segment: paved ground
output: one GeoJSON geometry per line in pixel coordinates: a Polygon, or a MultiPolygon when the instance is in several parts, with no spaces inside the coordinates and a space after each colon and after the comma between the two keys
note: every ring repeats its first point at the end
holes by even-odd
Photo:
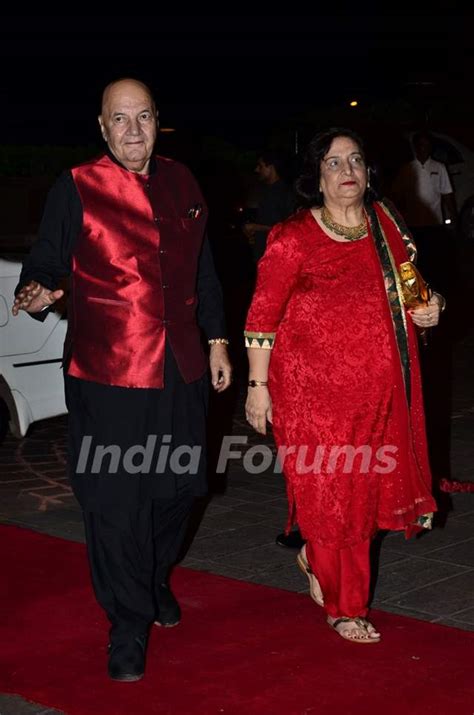
{"type": "MultiPolygon", "coordinates": [[[[434,531],[407,543],[401,534],[389,533],[381,538],[374,552],[374,608],[474,631],[474,494],[456,494],[451,497],[440,496],[440,512],[434,531]]],[[[183,565],[239,579],[306,593],[307,582],[295,566],[295,552],[275,545],[275,537],[286,521],[286,502],[282,477],[268,472],[252,476],[244,470],[241,460],[234,460],[226,476],[215,476],[212,485],[212,496],[208,502],[200,504],[183,565]]],[[[0,449],[0,521],[79,541],[84,539],[80,512],[67,484],[65,466],[66,416],[34,424],[27,437],[19,441],[8,436],[0,449]]],[[[424,356],[427,406],[434,468],[438,476],[450,475],[453,479],[474,480],[474,375],[471,366],[474,349],[474,333],[455,336],[453,351],[449,346],[453,343],[441,332],[424,356]],[[442,384],[450,384],[450,390],[439,390],[442,384]]],[[[243,393],[238,380],[234,391],[213,404],[213,431],[249,438],[245,449],[260,442],[260,438],[249,430],[243,415],[243,393]]],[[[8,696],[0,696],[0,715],[52,715],[54,711],[8,696]]],[[[272,446],[271,435],[264,441],[272,446]]]]}

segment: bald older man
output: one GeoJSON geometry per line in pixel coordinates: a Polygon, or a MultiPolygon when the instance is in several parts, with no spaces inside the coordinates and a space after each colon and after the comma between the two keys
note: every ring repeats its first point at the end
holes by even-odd
{"type": "Polygon", "coordinates": [[[139,81],[124,78],[109,85],[104,92],[99,125],[107,147],[106,153],[61,175],[49,194],[37,240],[24,264],[12,311],[25,310],[42,321],[63,293],[57,283],[68,275],[71,279],[64,360],[66,396],[69,413],[69,472],[73,489],[83,511],[89,560],[96,597],[111,621],[108,672],[114,680],[133,681],[143,677],[148,630],[153,621],[166,627],[178,624],[181,610],[169,587],[169,571],[178,554],[194,498],[205,493],[205,422],[208,386],[208,358],[213,388],[220,393],[231,383],[231,368],[227,354],[221,291],[205,234],[207,208],[195,179],[185,165],[153,154],[157,131],[157,111],[149,88],[139,81]],[[203,349],[202,332],[210,344],[209,359],[203,349]]]}

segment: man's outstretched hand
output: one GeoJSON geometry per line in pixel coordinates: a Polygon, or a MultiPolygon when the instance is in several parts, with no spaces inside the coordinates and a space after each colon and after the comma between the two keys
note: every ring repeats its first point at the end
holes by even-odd
{"type": "Polygon", "coordinates": [[[64,291],[60,289],[52,291],[44,287],[39,283],[35,281],[31,281],[22,288],[18,293],[14,301],[12,308],[12,313],[15,317],[21,309],[31,313],[36,313],[51,305],[58,300],[64,295],[64,291]]]}

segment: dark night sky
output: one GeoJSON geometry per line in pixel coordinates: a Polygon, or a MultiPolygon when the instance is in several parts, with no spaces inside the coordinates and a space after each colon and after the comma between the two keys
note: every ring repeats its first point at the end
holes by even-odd
{"type": "Polygon", "coordinates": [[[137,76],[149,84],[155,92],[163,124],[193,131],[216,134],[243,145],[260,141],[269,127],[300,111],[321,107],[333,102],[345,102],[352,96],[372,97],[402,95],[409,82],[430,82],[444,102],[468,103],[472,90],[473,63],[472,16],[442,12],[443,7],[454,7],[453,2],[432,5],[432,15],[383,17],[370,15],[308,16],[236,17],[194,16],[114,17],[93,17],[2,16],[0,36],[1,143],[92,143],[98,140],[96,119],[102,86],[119,76],[137,76]]]}

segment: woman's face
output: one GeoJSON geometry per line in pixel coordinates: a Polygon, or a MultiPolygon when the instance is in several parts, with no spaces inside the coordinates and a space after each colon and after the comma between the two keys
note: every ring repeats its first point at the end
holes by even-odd
{"type": "Polygon", "coordinates": [[[321,163],[320,172],[320,186],[326,203],[341,204],[347,205],[348,203],[361,201],[367,186],[367,168],[362,154],[359,147],[355,141],[348,137],[341,136],[334,139],[327,153],[321,163]]]}

